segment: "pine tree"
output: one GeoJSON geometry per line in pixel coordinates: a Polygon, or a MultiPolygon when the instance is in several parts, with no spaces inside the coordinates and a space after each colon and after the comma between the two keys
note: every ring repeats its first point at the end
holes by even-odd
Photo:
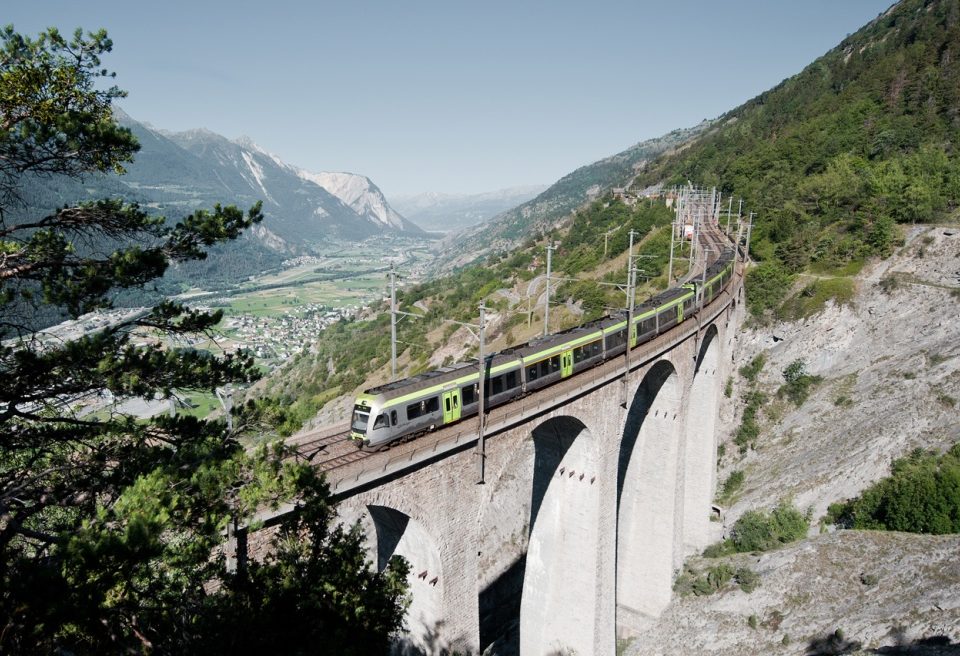
{"type": "Polygon", "coordinates": [[[404,618],[406,564],[399,560],[381,574],[369,568],[359,531],[334,528],[328,486],[308,468],[292,464],[281,446],[247,453],[222,422],[163,416],[143,421],[118,412],[82,415],[74,409],[78,400],[110,392],[116,398],[169,398],[178,391],[208,390],[257,377],[252,357],[240,352],[217,357],[200,351],[134,345],[132,331],[149,330],[160,335],[190,335],[212,331],[222,314],[197,311],[167,300],[146,311],[73,339],[46,338],[37,330],[54,317],[76,318],[89,311],[111,309],[117,293],[157,280],[171,263],[205,258],[205,248],[234,239],[263,216],[259,203],[245,212],[229,205],[200,210],[174,222],[116,198],[65,206],[46,216],[32,216],[24,186],[46,177],[120,173],[139,148],[132,134],[113,119],[112,102],[124,96],[99,59],[113,47],[105,31],[65,37],[53,28],[31,40],[9,26],[0,30],[0,653],[210,653],[231,649],[346,654],[382,653],[404,618]],[[271,555],[236,572],[228,571],[221,546],[229,522],[245,523],[260,507],[295,500],[300,510],[278,528],[271,555]]]}

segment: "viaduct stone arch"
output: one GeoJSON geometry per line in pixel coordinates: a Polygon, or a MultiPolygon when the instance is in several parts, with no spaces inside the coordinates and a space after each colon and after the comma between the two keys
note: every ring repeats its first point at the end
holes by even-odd
{"type": "Polygon", "coordinates": [[[717,327],[711,324],[706,330],[698,352],[694,375],[685,409],[686,416],[683,479],[683,496],[682,539],[683,555],[704,549],[710,541],[709,516],[712,499],[716,488],[716,456],[717,452],[716,423],[721,381],[720,366],[720,341],[717,327]]]}
{"type": "Polygon", "coordinates": [[[519,419],[487,434],[484,483],[479,483],[477,455],[468,424],[450,427],[456,446],[443,450],[441,430],[414,448],[433,454],[415,461],[403,447],[388,452],[347,487],[340,478],[338,511],[344,520],[360,520],[367,535],[373,566],[382,567],[393,553],[410,560],[413,605],[406,624],[411,631],[399,648],[411,653],[478,653],[489,648],[499,654],[613,653],[616,635],[632,635],[639,622],[659,614],[670,601],[673,571],[685,553],[702,547],[709,530],[709,506],[715,485],[715,414],[736,326],[745,311],[737,286],[701,319],[682,323],[682,333],[663,336],[646,351],[636,351],[630,373],[624,376],[621,363],[602,364],[583,379],[600,381],[588,386],[567,385],[563,397],[544,402],[532,394],[507,413],[519,419]]]}
{"type": "Polygon", "coordinates": [[[618,633],[627,635],[642,617],[657,616],[670,601],[678,512],[678,475],[677,466],[681,445],[683,418],[681,403],[683,390],[676,368],[668,360],[660,360],[649,369],[631,399],[619,448],[617,475],[616,603],[616,624],[618,633]]]}
{"type": "Polygon", "coordinates": [[[597,443],[591,432],[580,420],[566,415],[548,419],[532,431],[535,455],[532,485],[530,527],[520,611],[520,654],[573,653],[592,653],[595,645],[595,609],[584,609],[584,604],[597,598],[597,561],[599,553],[599,538],[596,524],[600,509],[600,496],[596,478],[600,463],[597,443]]]}

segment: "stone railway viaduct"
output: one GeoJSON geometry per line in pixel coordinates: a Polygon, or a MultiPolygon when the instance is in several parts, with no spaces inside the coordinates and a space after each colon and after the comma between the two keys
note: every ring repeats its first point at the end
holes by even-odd
{"type": "Polygon", "coordinates": [[[479,485],[476,420],[469,420],[405,445],[414,447],[397,455],[394,449],[362,461],[362,471],[327,473],[344,522],[360,521],[366,530],[373,563],[382,568],[395,553],[410,561],[412,602],[402,651],[409,653],[480,653],[494,645],[494,653],[551,654],[614,654],[617,637],[630,636],[645,619],[656,617],[670,601],[673,574],[687,555],[706,546],[716,477],[716,420],[721,387],[731,368],[731,343],[743,316],[741,269],[725,291],[697,315],[632,352],[629,371],[622,357],[502,408],[493,409],[488,416],[484,483],[479,485]]]}

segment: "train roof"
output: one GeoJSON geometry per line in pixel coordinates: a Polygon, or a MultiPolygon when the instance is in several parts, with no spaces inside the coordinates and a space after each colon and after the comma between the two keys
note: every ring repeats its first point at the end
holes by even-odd
{"type": "MultiPolygon", "coordinates": [[[[419,374],[412,377],[388,383],[366,390],[365,393],[371,395],[383,395],[388,400],[471,376],[479,373],[479,362],[477,358],[419,374]]],[[[488,376],[497,368],[503,365],[519,360],[513,348],[500,352],[486,355],[488,376]]]]}
{"type": "MultiPolygon", "coordinates": [[[[625,321],[627,317],[626,310],[621,310],[605,317],[556,333],[532,339],[526,343],[509,347],[500,352],[487,355],[487,375],[495,375],[510,369],[510,365],[518,362],[520,357],[534,355],[600,332],[625,321]]],[[[382,395],[388,400],[464,378],[478,372],[479,364],[477,358],[468,361],[451,365],[365,390],[367,395],[382,395]]],[[[664,291],[645,300],[634,308],[634,316],[653,310],[690,293],[691,289],[679,286],[664,291]]],[[[732,249],[727,248],[718,260],[710,268],[720,269],[730,261],[721,262],[725,256],[729,258],[732,249]]]]}

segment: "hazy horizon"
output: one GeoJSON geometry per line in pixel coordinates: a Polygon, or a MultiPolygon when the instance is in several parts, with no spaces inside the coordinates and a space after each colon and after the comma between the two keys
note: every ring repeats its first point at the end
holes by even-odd
{"type": "Polygon", "coordinates": [[[550,184],[571,171],[647,139],[718,116],[794,74],[887,8],[890,0],[815,1],[793,4],[748,0],[734,3],[686,2],[523,3],[349,3],[235,2],[138,4],[107,0],[90,5],[61,0],[14,0],[6,6],[5,22],[31,37],[49,25],[65,30],[107,28],[115,48],[103,65],[117,73],[116,84],[130,93],[118,104],[135,119],[172,132],[203,127],[232,139],[244,135],[285,161],[311,171],[348,171],[369,176],[390,198],[425,193],[473,194],[520,186],[550,184]]]}

